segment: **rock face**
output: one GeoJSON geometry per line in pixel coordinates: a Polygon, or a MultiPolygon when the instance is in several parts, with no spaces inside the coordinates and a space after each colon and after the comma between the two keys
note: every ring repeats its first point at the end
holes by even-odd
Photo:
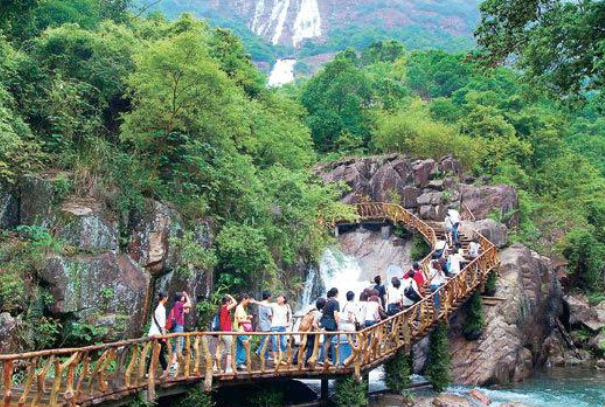
{"type": "Polygon", "coordinates": [[[129,255],[151,273],[155,275],[160,275],[176,266],[175,251],[171,249],[170,238],[182,237],[183,227],[183,223],[180,214],[166,205],[156,201],[152,201],[148,206],[148,208],[137,221],[134,227],[127,250],[129,255]]]}
{"type": "Polygon", "coordinates": [[[535,366],[544,363],[543,345],[553,330],[560,312],[562,292],[549,260],[539,255],[520,244],[516,244],[501,252],[501,262],[497,296],[506,299],[495,306],[485,307],[487,325],[481,338],[474,342],[469,342],[464,339],[458,330],[463,322],[461,314],[453,323],[451,342],[453,376],[458,383],[468,385],[504,384],[523,380],[531,375],[535,366]]]}
{"type": "Polygon", "coordinates": [[[491,219],[485,219],[473,222],[463,222],[461,225],[460,232],[469,236],[475,231],[479,232],[498,247],[503,248],[507,246],[509,242],[508,229],[504,224],[495,221],[491,219]]]}
{"type": "Polygon", "coordinates": [[[146,314],[149,298],[150,277],[147,272],[126,255],[120,255],[110,252],[97,256],[80,256],[68,258],[57,256],[50,258],[45,269],[39,273],[41,278],[48,286],[55,300],[52,312],[58,315],[65,314],[74,314],[80,319],[89,322],[96,321],[99,317],[118,316],[124,316],[130,321],[125,328],[126,334],[135,335],[146,323],[146,314]]]}
{"type": "MultiPolygon", "coordinates": [[[[423,220],[442,221],[449,206],[458,207],[467,221],[473,217],[480,221],[493,213],[499,213],[509,228],[518,224],[518,197],[514,188],[507,186],[477,186],[462,184],[458,181],[463,178],[462,168],[458,161],[448,155],[437,162],[431,159],[425,160],[416,160],[400,155],[382,156],[338,161],[318,168],[317,173],[327,183],[345,182],[351,189],[342,198],[342,202],[353,203],[368,200],[379,202],[395,202],[418,213],[423,220]]],[[[504,240],[505,231],[494,231],[504,240]]],[[[481,227],[491,228],[491,225],[485,224],[481,227]]]]}
{"type": "Polygon", "coordinates": [[[18,224],[19,220],[19,205],[18,198],[13,190],[0,184],[0,229],[12,228],[18,224]]]}
{"type": "Polygon", "coordinates": [[[20,321],[17,319],[12,317],[9,313],[5,312],[6,313],[0,313],[0,354],[12,352],[18,350],[20,347],[18,342],[20,342],[17,337],[16,332],[20,325],[20,321]]]}
{"type": "Polygon", "coordinates": [[[62,225],[58,231],[58,237],[68,244],[75,246],[80,252],[97,253],[107,251],[117,251],[119,248],[119,233],[118,222],[114,219],[108,218],[101,204],[94,200],[74,200],[66,202],[62,205],[60,214],[63,219],[62,225]]]}

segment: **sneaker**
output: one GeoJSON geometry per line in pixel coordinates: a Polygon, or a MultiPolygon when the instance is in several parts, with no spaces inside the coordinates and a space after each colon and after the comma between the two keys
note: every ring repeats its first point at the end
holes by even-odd
{"type": "Polygon", "coordinates": [[[234,373],[231,367],[230,367],[226,369],[224,373],[226,375],[230,375],[234,374],[234,373]]]}
{"type": "Polygon", "coordinates": [[[241,364],[237,366],[237,369],[240,370],[247,370],[247,366],[243,364],[241,364]]]}

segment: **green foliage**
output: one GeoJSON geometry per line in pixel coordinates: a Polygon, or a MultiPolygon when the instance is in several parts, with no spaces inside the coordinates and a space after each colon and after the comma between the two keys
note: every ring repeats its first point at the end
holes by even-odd
{"type": "Polygon", "coordinates": [[[431,248],[421,235],[415,233],[412,238],[412,247],[410,255],[414,261],[419,261],[425,258],[429,254],[431,253],[431,248]]]}
{"type": "Polygon", "coordinates": [[[412,364],[409,356],[403,352],[399,352],[395,357],[386,362],[384,366],[385,372],[384,378],[385,384],[390,391],[399,394],[401,394],[404,390],[411,382],[410,377],[412,373],[412,364]]]}
{"type": "Polygon", "coordinates": [[[251,397],[250,404],[253,407],[279,407],[283,406],[286,398],[286,394],[283,388],[274,387],[267,389],[259,389],[259,391],[251,397]]]}
{"type": "Polygon", "coordinates": [[[207,394],[199,389],[192,389],[188,391],[187,395],[177,402],[177,407],[213,407],[216,405],[213,400],[211,394],[207,394]]]}
{"type": "Polygon", "coordinates": [[[494,295],[497,289],[497,282],[498,276],[497,272],[493,271],[491,272],[490,272],[487,278],[485,285],[485,293],[488,295],[494,295]]]}
{"type": "Polygon", "coordinates": [[[363,407],[368,405],[368,383],[365,381],[357,382],[353,377],[336,380],[335,400],[337,407],[363,407]]]}
{"type": "Polygon", "coordinates": [[[213,249],[208,248],[203,245],[192,231],[187,231],[180,237],[174,237],[169,240],[178,254],[178,264],[176,270],[180,275],[186,278],[190,278],[198,270],[204,270],[211,273],[217,262],[216,256],[213,249]]]}
{"type": "Polygon", "coordinates": [[[476,291],[469,299],[465,305],[466,317],[462,328],[464,336],[468,340],[475,340],[480,337],[486,324],[482,303],[481,298],[481,292],[476,291]]]}
{"type": "Polygon", "coordinates": [[[62,346],[69,347],[76,347],[90,344],[100,340],[102,338],[108,333],[108,327],[101,327],[83,322],[77,321],[71,321],[64,325],[62,335],[63,341],[62,346]]]}
{"type": "Polygon", "coordinates": [[[563,253],[569,261],[568,269],[571,277],[576,285],[588,290],[597,291],[603,287],[603,273],[605,253],[605,245],[596,238],[593,231],[586,229],[574,229],[567,234],[564,242],[563,253]]]}
{"type": "Polygon", "coordinates": [[[139,393],[125,406],[130,407],[153,407],[157,405],[157,404],[153,402],[149,402],[146,398],[143,393],[139,393]]]}
{"type": "Polygon", "coordinates": [[[426,375],[429,382],[435,391],[439,392],[443,392],[451,382],[450,364],[451,360],[448,347],[447,329],[442,323],[438,323],[430,334],[430,343],[429,354],[427,364],[426,375]]]}

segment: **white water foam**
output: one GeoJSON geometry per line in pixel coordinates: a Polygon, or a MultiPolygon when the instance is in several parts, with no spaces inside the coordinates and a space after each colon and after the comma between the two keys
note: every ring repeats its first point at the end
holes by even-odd
{"type": "Polygon", "coordinates": [[[280,59],[275,64],[269,77],[268,84],[269,87],[278,87],[294,81],[294,68],[296,64],[296,60],[292,59],[280,59]]]}
{"type": "Polygon", "coordinates": [[[265,0],[257,0],[254,17],[251,26],[251,30],[258,35],[262,37],[265,33],[267,28],[267,22],[263,23],[262,19],[265,13],[265,0]]]}
{"type": "Polygon", "coordinates": [[[321,36],[321,16],[317,0],[300,0],[300,4],[299,11],[294,22],[293,31],[293,37],[292,39],[294,47],[297,47],[304,39],[313,38],[321,36]]]}
{"type": "Polygon", "coordinates": [[[271,42],[275,45],[277,45],[283,33],[283,31],[287,18],[290,5],[290,0],[276,0],[271,15],[270,26],[275,26],[271,42]]]}
{"type": "Polygon", "coordinates": [[[307,308],[313,304],[317,298],[321,296],[325,297],[327,290],[333,287],[339,288],[340,295],[343,299],[347,291],[353,291],[357,296],[366,288],[370,286],[370,282],[363,278],[364,273],[359,261],[355,257],[346,255],[336,248],[330,248],[325,251],[322,257],[320,264],[319,271],[311,270],[306,281],[301,302],[302,308],[307,308]]]}

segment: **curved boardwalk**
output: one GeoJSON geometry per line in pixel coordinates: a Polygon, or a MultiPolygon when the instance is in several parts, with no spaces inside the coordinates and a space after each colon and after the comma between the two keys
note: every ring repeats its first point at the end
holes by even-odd
{"type": "MultiPolygon", "coordinates": [[[[108,402],[118,402],[142,391],[147,391],[148,398],[153,399],[157,392],[166,392],[175,387],[200,384],[207,392],[216,387],[263,379],[280,378],[330,378],[351,375],[360,380],[364,373],[382,364],[400,351],[409,352],[412,345],[426,335],[438,320],[446,322],[450,315],[476,290],[483,284],[488,274],[497,264],[497,249],[489,240],[477,233],[482,249],[480,257],[467,264],[460,274],[439,289],[441,308],[435,309],[432,295],[408,309],[376,325],[358,332],[340,334],[352,347],[352,355],[340,364],[316,364],[321,347],[318,334],[314,343],[308,343],[306,334],[293,333],[271,334],[285,336],[287,340],[287,351],[280,356],[282,362],[270,367],[258,360],[251,349],[247,348],[247,368],[228,375],[217,373],[223,371],[222,366],[215,370],[220,349],[216,349],[218,333],[200,332],[172,335],[168,338],[184,337],[185,351],[179,357],[179,368],[174,377],[160,383],[156,360],[160,349],[156,341],[147,338],[76,349],[61,349],[11,355],[0,355],[1,382],[0,407],[25,406],[86,406],[108,402]],[[146,377],[146,361],[149,355],[154,355],[150,375],[146,377]],[[308,346],[313,348],[313,355],[307,364],[303,357],[308,346]]],[[[399,205],[384,203],[364,203],[356,205],[359,221],[388,221],[416,231],[433,247],[442,231],[426,223],[399,205]]],[[[253,344],[265,333],[251,333],[253,344]]],[[[335,344],[335,360],[339,360],[340,344],[335,344]]],[[[430,255],[422,261],[426,271],[430,260],[430,255]]],[[[234,332],[222,335],[238,336],[234,332]]]]}

